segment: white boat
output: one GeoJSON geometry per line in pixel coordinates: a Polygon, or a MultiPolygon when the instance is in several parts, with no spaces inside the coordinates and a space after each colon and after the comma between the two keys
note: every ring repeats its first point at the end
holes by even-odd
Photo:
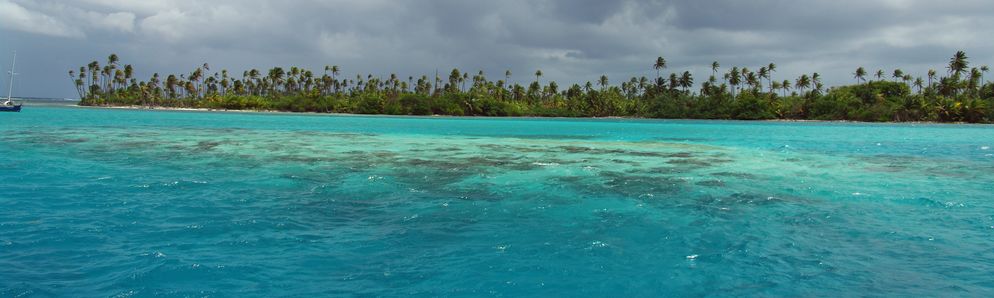
{"type": "Polygon", "coordinates": [[[10,76],[8,91],[8,95],[6,99],[0,106],[0,112],[20,112],[23,104],[17,104],[13,102],[11,97],[12,93],[13,82],[14,76],[18,73],[14,72],[14,68],[16,64],[16,52],[15,50],[10,71],[7,72],[10,76]]]}

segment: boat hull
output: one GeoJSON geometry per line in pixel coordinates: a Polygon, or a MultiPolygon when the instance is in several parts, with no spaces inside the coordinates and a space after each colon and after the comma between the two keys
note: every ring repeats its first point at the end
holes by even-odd
{"type": "Polygon", "coordinates": [[[14,106],[0,106],[0,112],[20,112],[21,110],[22,105],[18,105],[14,106]]]}

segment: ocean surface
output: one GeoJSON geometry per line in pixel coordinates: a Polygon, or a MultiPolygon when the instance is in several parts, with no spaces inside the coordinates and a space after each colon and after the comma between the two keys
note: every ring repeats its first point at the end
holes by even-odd
{"type": "Polygon", "coordinates": [[[994,126],[974,125],[803,123],[715,121],[588,119],[518,119],[309,115],[126,110],[28,106],[21,112],[0,115],[0,297],[61,296],[94,297],[169,296],[451,296],[556,297],[763,296],[994,296],[994,126]]]}

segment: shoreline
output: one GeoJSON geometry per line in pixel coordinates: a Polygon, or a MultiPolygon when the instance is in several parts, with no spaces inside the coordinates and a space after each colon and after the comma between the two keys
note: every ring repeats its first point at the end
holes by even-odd
{"type": "Polygon", "coordinates": [[[940,125],[983,125],[990,126],[994,123],[944,122],[926,121],[900,121],[874,122],[847,120],[787,119],[771,119],[755,120],[733,119],[709,119],[687,118],[652,118],[619,116],[597,117],[558,117],[536,116],[461,116],[432,114],[434,115],[405,115],[338,113],[298,112],[271,110],[239,110],[196,108],[161,107],[131,106],[88,106],[75,104],[66,106],[78,108],[130,110],[164,111],[187,112],[224,113],[269,114],[310,115],[322,115],[356,117],[404,117],[437,118],[502,119],[586,119],[601,120],[605,119],[628,120],[708,121],[730,121],[753,122],[782,123],[838,123],[861,124],[917,124],[940,125]]]}

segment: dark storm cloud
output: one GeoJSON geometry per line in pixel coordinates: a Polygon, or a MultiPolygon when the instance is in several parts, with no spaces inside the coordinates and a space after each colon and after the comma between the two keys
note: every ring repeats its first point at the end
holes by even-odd
{"type": "Polygon", "coordinates": [[[902,68],[917,75],[931,68],[941,69],[947,57],[957,50],[966,50],[977,64],[994,61],[993,47],[986,40],[994,30],[994,6],[987,1],[971,0],[948,2],[901,0],[861,1],[716,0],[704,1],[631,1],[555,0],[464,1],[458,0],[396,1],[373,0],[359,1],[175,0],[80,0],[72,2],[49,0],[0,0],[0,60],[7,69],[9,52],[18,49],[22,75],[15,93],[30,96],[72,97],[74,92],[64,71],[116,52],[145,78],[153,73],[185,73],[205,62],[238,75],[244,69],[298,65],[321,71],[325,65],[341,65],[346,75],[366,74],[411,76],[432,75],[437,68],[444,76],[453,66],[469,72],[484,71],[493,78],[502,78],[505,69],[514,71],[513,82],[528,82],[537,68],[562,85],[593,80],[605,73],[616,83],[631,76],[656,75],[650,67],[656,56],[666,56],[672,72],[692,71],[702,82],[710,73],[710,62],[718,59],[726,68],[735,65],[754,68],[776,61],[780,80],[818,71],[828,84],[848,83],[855,66],[888,70],[902,68]]]}

